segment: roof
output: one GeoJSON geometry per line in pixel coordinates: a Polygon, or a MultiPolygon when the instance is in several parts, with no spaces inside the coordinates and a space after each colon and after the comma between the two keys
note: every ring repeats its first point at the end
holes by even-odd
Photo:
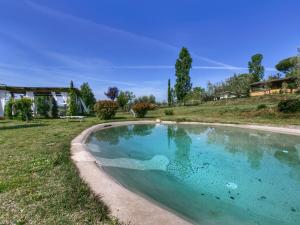
{"type": "MultiPolygon", "coordinates": [[[[70,88],[68,87],[26,87],[10,86],[0,85],[0,90],[4,90],[12,92],[12,93],[21,94],[28,92],[32,92],[41,94],[45,93],[58,92],[68,92],[70,88]]],[[[79,92],[79,90],[75,88],[74,88],[76,92],[79,92]]]]}
{"type": "Polygon", "coordinates": [[[251,88],[253,86],[257,86],[265,84],[276,83],[282,83],[288,81],[293,81],[297,78],[293,77],[289,77],[287,78],[283,78],[270,80],[257,82],[250,84],[251,88]]]}

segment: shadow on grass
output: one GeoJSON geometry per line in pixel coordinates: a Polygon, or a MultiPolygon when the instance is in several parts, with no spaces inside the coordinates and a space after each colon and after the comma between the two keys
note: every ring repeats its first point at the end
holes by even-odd
{"type": "Polygon", "coordinates": [[[48,126],[45,124],[16,124],[18,125],[3,126],[1,127],[0,125],[0,131],[2,130],[17,129],[28,128],[39,127],[48,126]]]}
{"type": "MultiPolygon", "coordinates": [[[[112,119],[113,120],[118,120],[131,119],[130,117],[122,116],[117,116],[112,119]]],[[[134,119],[134,117],[131,118],[134,119]]]]}

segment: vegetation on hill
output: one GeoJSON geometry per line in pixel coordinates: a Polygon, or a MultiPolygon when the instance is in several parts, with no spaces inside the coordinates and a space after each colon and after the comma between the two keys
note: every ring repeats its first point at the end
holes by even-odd
{"type": "Polygon", "coordinates": [[[227,123],[267,124],[280,125],[300,125],[300,112],[290,113],[283,113],[278,110],[278,104],[281,100],[288,99],[299,99],[298,95],[286,94],[281,95],[268,95],[256,97],[240,98],[205,102],[199,105],[193,106],[182,106],[167,108],[162,108],[149,112],[148,116],[152,118],[159,118],[163,120],[184,121],[214,122],[227,123]],[[172,115],[165,115],[165,109],[172,109],[172,115]],[[258,109],[261,104],[265,104],[265,107],[258,109]]]}

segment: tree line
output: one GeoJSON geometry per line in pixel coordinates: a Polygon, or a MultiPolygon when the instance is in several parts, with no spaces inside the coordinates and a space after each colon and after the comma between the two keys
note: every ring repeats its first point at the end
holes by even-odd
{"type": "MultiPolygon", "coordinates": [[[[174,87],[171,86],[171,79],[168,80],[167,99],[169,107],[175,104],[184,104],[190,103],[195,104],[215,99],[221,96],[225,92],[232,92],[238,97],[245,97],[249,96],[250,90],[250,84],[264,80],[265,73],[265,69],[262,64],[263,58],[263,54],[256,54],[251,57],[248,63],[248,73],[236,74],[236,73],[223,81],[215,83],[208,81],[206,88],[198,87],[193,87],[191,81],[190,72],[193,60],[187,48],[183,47],[180,52],[175,65],[176,74],[175,72],[176,79],[174,87]]],[[[278,73],[268,76],[267,80],[271,80],[286,77],[295,77],[295,84],[290,84],[290,86],[300,87],[300,61],[299,57],[295,56],[282,60],[277,63],[275,67],[278,71],[278,73]]]]}

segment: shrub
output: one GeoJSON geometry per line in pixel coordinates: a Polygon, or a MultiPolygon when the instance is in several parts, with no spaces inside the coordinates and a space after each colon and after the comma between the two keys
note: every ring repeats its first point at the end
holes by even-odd
{"type": "Polygon", "coordinates": [[[14,104],[17,112],[18,117],[24,121],[29,122],[27,121],[32,120],[33,116],[32,113],[33,113],[31,108],[33,103],[31,99],[27,98],[20,98],[22,99],[15,100],[14,104]]]}
{"type": "Polygon", "coordinates": [[[96,116],[100,119],[110,119],[114,117],[116,113],[118,108],[118,104],[116,102],[109,100],[104,100],[102,101],[98,101],[94,106],[94,110],[96,114],[96,116]]]}
{"type": "Polygon", "coordinates": [[[283,100],[279,102],[278,106],[278,110],[281,112],[287,113],[291,112],[295,112],[300,111],[300,101],[297,99],[290,99],[286,100],[283,100]]]}
{"type": "Polygon", "coordinates": [[[257,110],[266,109],[268,107],[264,104],[260,104],[257,106],[257,110]]]}
{"type": "Polygon", "coordinates": [[[172,109],[165,109],[164,113],[166,114],[164,115],[174,115],[174,113],[172,109]]]}
{"type": "Polygon", "coordinates": [[[152,104],[145,102],[141,102],[134,104],[132,107],[133,111],[135,112],[137,117],[141,118],[145,117],[145,116],[149,110],[153,109],[153,104],[152,104]]]}

